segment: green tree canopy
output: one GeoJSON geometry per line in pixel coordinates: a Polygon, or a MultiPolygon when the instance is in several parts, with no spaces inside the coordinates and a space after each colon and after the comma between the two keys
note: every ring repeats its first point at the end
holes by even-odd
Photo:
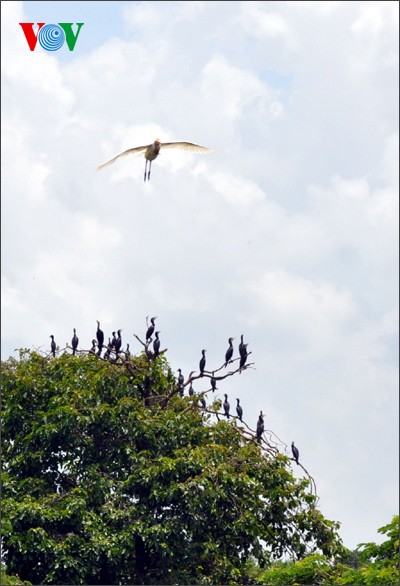
{"type": "Polygon", "coordinates": [[[341,555],[333,560],[318,553],[313,554],[295,562],[275,562],[267,569],[263,571],[255,570],[255,575],[259,583],[271,586],[282,586],[306,584],[326,586],[333,585],[368,585],[395,586],[399,584],[399,516],[395,515],[390,524],[378,529],[379,533],[386,534],[388,539],[379,545],[374,543],[359,544],[355,551],[343,551],[341,555]]]}
{"type": "Polygon", "coordinates": [[[156,357],[143,353],[114,364],[89,353],[75,356],[65,353],[55,358],[26,350],[20,352],[19,360],[11,358],[3,362],[2,427],[2,532],[4,560],[7,574],[38,584],[222,584],[249,583],[248,561],[252,559],[262,566],[285,555],[300,558],[312,551],[331,556],[342,546],[337,535],[338,524],[325,519],[317,507],[317,500],[310,478],[294,478],[291,459],[263,443],[258,443],[236,418],[215,420],[211,412],[221,408],[218,400],[205,409],[200,405],[198,396],[180,396],[176,379],[163,353],[156,357]]]}

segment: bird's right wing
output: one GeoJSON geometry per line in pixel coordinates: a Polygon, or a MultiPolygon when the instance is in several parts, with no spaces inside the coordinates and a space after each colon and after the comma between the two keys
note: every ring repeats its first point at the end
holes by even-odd
{"type": "Polygon", "coordinates": [[[145,146],[135,147],[127,150],[119,154],[108,161],[102,164],[98,167],[98,171],[99,170],[108,166],[115,162],[118,158],[131,154],[139,154],[145,151],[148,147],[148,145],[145,146]]]}

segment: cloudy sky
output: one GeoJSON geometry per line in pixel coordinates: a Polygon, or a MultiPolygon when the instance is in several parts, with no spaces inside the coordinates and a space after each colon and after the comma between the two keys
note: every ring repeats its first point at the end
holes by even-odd
{"type": "Polygon", "coordinates": [[[377,528],[387,524],[398,509],[398,3],[369,1],[185,2],[3,2],[2,9],[2,359],[17,355],[15,348],[49,349],[50,333],[63,348],[76,327],[82,349],[89,348],[99,319],[107,337],[118,328],[134,353],[142,350],[132,334],[144,335],[146,315],[155,315],[163,346],[174,369],[197,370],[202,348],[207,348],[207,369],[220,367],[231,335],[235,337],[235,354],[242,333],[255,367],[220,384],[216,396],[240,397],[246,421],[254,428],[260,409],[264,410],[266,428],[278,436],[280,449],[289,454],[291,440],[299,447],[301,461],[315,479],[323,515],[340,522],[343,541],[350,549],[365,541],[381,541],[377,528]],[[30,50],[19,22],[84,22],[73,52],[65,44],[58,51],[30,50]],[[97,166],[125,149],[151,143],[157,136],[163,141],[189,141],[215,149],[209,156],[162,149],[148,182],[143,182],[144,157],[121,158],[112,166],[97,172],[97,166]]]}

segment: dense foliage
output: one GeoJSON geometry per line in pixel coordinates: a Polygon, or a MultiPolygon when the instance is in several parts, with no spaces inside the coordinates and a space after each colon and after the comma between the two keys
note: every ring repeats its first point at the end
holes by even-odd
{"type": "Polygon", "coordinates": [[[336,523],[326,520],[318,509],[308,478],[296,479],[292,473],[292,460],[275,450],[269,450],[244,431],[236,418],[215,421],[208,411],[221,406],[217,401],[207,411],[200,406],[198,396],[179,396],[177,382],[163,354],[152,360],[144,353],[119,365],[104,361],[93,355],[47,357],[26,350],[20,352],[19,361],[12,358],[2,364],[2,531],[4,563],[7,574],[35,584],[233,584],[250,583],[252,560],[261,568],[287,554],[296,560],[316,551],[330,557],[341,548],[336,523]]]}
{"type": "Polygon", "coordinates": [[[320,554],[314,554],[295,562],[277,562],[263,572],[255,570],[255,574],[259,583],[271,586],[310,584],[323,586],[334,585],[375,585],[396,586],[399,582],[399,516],[394,516],[391,523],[379,529],[379,532],[387,535],[388,539],[379,545],[372,543],[360,544],[354,552],[344,552],[340,557],[333,561],[320,554]]]}

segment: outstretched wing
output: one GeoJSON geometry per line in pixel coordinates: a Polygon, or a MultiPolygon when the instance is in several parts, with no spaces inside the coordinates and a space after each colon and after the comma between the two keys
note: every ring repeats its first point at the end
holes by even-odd
{"type": "Polygon", "coordinates": [[[148,147],[148,145],[145,146],[135,147],[127,150],[119,154],[103,164],[101,164],[98,168],[98,170],[106,167],[110,165],[115,162],[118,158],[131,154],[135,155],[140,153],[145,152],[148,147]]]}
{"type": "Polygon", "coordinates": [[[188,142],[170,142],[168,143],[161,143],[161,150],[167,148],[176,148],[187,151],[191,152],[202,153],[209,153],[213,151],[213,149],[192,143],[188,142]]]}

